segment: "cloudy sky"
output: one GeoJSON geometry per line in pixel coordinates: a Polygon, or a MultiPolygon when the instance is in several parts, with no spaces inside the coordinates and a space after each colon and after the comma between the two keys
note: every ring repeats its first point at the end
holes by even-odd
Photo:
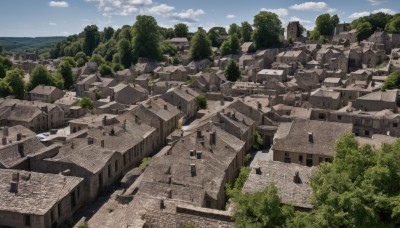
{"type": "Polygon", "coordinates": [[[106,26],[117,28],[126,24],[133,25],[137,14],[153,15],[157,20],[159,25],[166,27],[170,27],[179,22],[187,23],[191,31],[195,31],[200,26],[207,29],[217,25],[226,27],[233,23],[239,23],[246,20],[251,23],[254,16],[261,10],[266,10],[278,13],[285,27],[290,20],[298,20],[308,29],[313,29],[316,16],[327,12],[339,15],[341,22],[350,22],[358,17],[368,15],[372,12],[384,12],[392,14],[400,12],[400,0],[338,0],[316,1],[284,0],[154,0],[65,0],[61,1],[37,0],[1,0],[0,7],[0,37],[9,36],[25,37],[48,36],[63,36],[78,33],[88,24],[97,24],[101,30],[106,26]]]}

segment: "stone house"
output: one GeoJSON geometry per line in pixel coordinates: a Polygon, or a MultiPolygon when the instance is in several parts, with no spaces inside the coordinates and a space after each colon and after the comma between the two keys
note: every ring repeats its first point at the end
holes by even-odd
{"type": "Polygon", "coordinates": [[[189,86],[192,88],[198,91],[199,92],[219,92],[221,84],[225,83],[227,81],[224,75],[213,73],[200,73],[200,74],[197,79],[189,86]]]}
{"type": "Polygon", "coordinates": [[[116,83],[122,83],[122,82],[127,84],[130,83],[134,83],[137,76],[138,76],[137,73],[133,67],[129,69],[125,69],[121,71],[117,71],[113,77],[116,81],[116,83]]]}
{"type": "Polygon", "coordinates": [[[168,41],[171,42],[171,43],[179,48],[179,50],[182,50],[189,47],[190,45],[188,39],[184,37],[183,38],[179,38],[175,37],[177,38],[173,38],[168,41]]]}
{"type": "Polygon", "coordinates": [[[244,42],[241,46],[241,51],[244,53],[248,53],[253,51],[254,49],[255,51],[254,43],[252,42],[244,42]]]}
{"type": "Polygon", "coordinates": [[[249,176],[242,190],[245,193],[253,193],[261,191],[273,184],[277,187],[279,196],[283,204],[292,205],[298,210],[307,211],[312,209],[311,197],[312,193],[311,182],[312,173],[315,167],[309,167],[296,164],[289,164],[277,161],[270,161],[258,160],[254,167],[253,167],[249,176]]]}
{"type": "Polygon", "coordinates": [[[0,114],[0,123],[4,126],[10,126],[21,125],[35,132],[43,132],[51,129],[60,127],[65,124],[64,118],[64,114],[63,110],[59,107],[53,104],[46,103],[35,101],[26,101],[14,99],[4,99],[0,101],[0,106],[3,111],[0,114]]]}
{"type": "Polygon", "coordinates": [[[199,108],[197,98],[200,94],[188,87],[179,85],[180,86],[169,89],[166,93],[161,96],[165,101],[173,105],[179,109],[182,113],[186,120],[189,120],[195,117],[199,108]]]}
{"type": "Polygon", "coordinates": [[[74,119],[73,119],[68,122],[70,127],[70,132],[73,133],[85,129],[87,129],[90,124],[96,124],[110,125],[118,123],[118,121],[116,117],[118,117],[118,115],[108,114],[102,114],[98,115],[88,115],[80,118],[74,119]]]}
{"type": "Polygon", "coordinates": [[[60,107],[64,112],[65,117],[70,117],[71,115],[71,107],[75,106],[79,106],[79,103],[80,99],[76,97],[75,93],[73,92],[67,92],[63,97],[55,101],[54,104],[60,107]]]}
{"type": "Polygon", "coordinates": [[[298,89],[302,90],[303,91],[310,91],[310,89],[319,87],[320,83],[320,81],[319,76],[315,70],[298,70],[294,77],[294,78],[296,81],[298,89]]]}
{"type": "Polygon", "coordinates": [[[362,58],[363,54],[361,49],[357,48],[351,48],[343,53],[345,54],[345,55],[348,60],[348,71],[352,72],[362,68],[362,58]]]}
{"type": "Polygon", "coordinates": [[[345,133],[352,132],[352,124],[339,123],[309,120],[294,120],[293,122],[287,123],[280,123],[274,141],[272,148],[273,152],[273,160],[288,163],[296,163],[302,165],[315,166],[323,162],[330,161],[334,155],[334,150],[335,142],[345,133]]]}
{"type": "Polygon", "coordinates": [[[56,227],[71,217],[83,204],[84,199],[83,188],[83,182],[82,178],[59,175],[13,170],[0,169],[0,227],[21,227],[44,228],[56,227]]]}
{"type": "Polygon", "coordinates": [[[293,22],[289,22],[289,24],[288,24],[286,32],[287,32],[287,39],[288,41],[290,37],[295,40],[296,40],[297,37],[299,37],[298,34],[299,27],[300,25],[299,21],[291,21],[293,22]]]}
{"type": "Polygon", "coordinates": [[[357,31],[356,29],[352,29],[354,30],[340,32],[339,34],[335,34],[332,40],[332,44],[335,45],[337,45],[345,43],[349,44],[357,42],[357,31]]]}
{"type": "Polygon", "coordinates": [[[309,56],[304,51],[300,50],[301,51],[290,51],[282,52],[277,55],[276,60],[278,62],[289,64],[289,65],[293,63],[300,63],[304,65],[309,61],[309,56]]]}
{"type": "Polygon", "coordinates": [[[373,92],[379,91],[382,87],[376,85],[372,82],[366,84],[366,82],[362,81],[357,81],[362,83],[353,83],[346,86],[344,88],[343,84],[342,87],[333,87],[329,88],[335,91],[340,92],[341,105],[343,106],[348,104],[349,101],[353,101],[359,97],[370,93],[373,92]]]}
{"type": "Polygon", "coordinates": [[[378,56],[377,52],[370,49],[364,49],[362,53],[362,57],[361,61],[363,65],[367,68],[373,68],[377,66],[380,62],[381,61],[379,56],[378,56]]]}
{"type": "Polygon", "coordinates": [[[110,95],[110,99],[111,101],[115,101],[119,103],[127,105],[131,104],[135,104],[137,102],[143,101],[147,99],[148,99],[148,91],[140,86],[135,84],[127,84],[121,83],[115,86],[111,87],[110,88],[111,92],[110,95]]]}
{"type": "Polygon", "coordinates": [[[102,98],[104,98],[108,96],[110,96],[110,87],[114,86],[117,84],[114,78],[106,78],[97,76],[96,74],[92,74],[87,76],[81,80],[76,83],[76,95],[79,97],[87,96],[93,99],[93,100],[96,99],[96,93],[99,93],[102,98]]]}
{"type": "Polygon", "coordinates": [[[342,79],[340,78],[332,77],[328,77],[330,78],[325,78],[324,82],[323,83],[324,86],[327,87],[340,87],[342,84],[342,79]]]}
{"type": "Polygon", "coordinates": [[[361,96],[352,102],[352,107],[353,107],[360,110],[367,111],[380,111],[386,109],[388,109],[395,113],[399,112],[398,111],[398,91],[396,90],[393,90],[389,91],[378,91],[361,96]]]}
{"type": "Polygon", "coordinates": [[[253,81],[256,82],[262,83],[263,82],[273,82],[271,81],[280,82],[284,82],[287,80],[287,76],[283,70],[265,69],[263,69],[257,73],[256,76],[253,81]]]}
{"type": "Polygon", "coordinates": [[[159,81],[157,78],[157,81],[152,83],[151,90],[151,94],[152,96],[164,94],[165,93],[170,89],[174,87],[181,86],[186,83],[179,81],[159,81]]]}
{"type": "Polygon", "coordinates": [[[39,101],[51,103],[63,97],[65,93],[65,92],[53,86],[39,85],[29,92],[30,100],[35,101],[39,101]]]}
{"type": "Polygon", "coordinates": [[[188,74],[186,69],[181,65],[179,66],[175,66],[159,67],[154,70],[154,77],[156,78],[160,78],[161,81],[180,81],[184,82],[187,81],[188,77],[187,79],[188,74]]]}
{"type": "Polygon", "coordinates": [[[134,83],[139,85],[144,88],[147,89],[149,88],[149,84],[151,77],[151,75],[149,74],[143,74],[141,75],[137,77],[136,76],[134,83]]]}
{"type": "Polygon", "coordinates": [[[313,105],[313,107],[315,107],[323,109],[332,109],[336,110],[336,109],[340,108],[341,103],[340,96],[340,92],[330,91],[319,88],[311,93],[309,100],[309,103],[313,105]]]}

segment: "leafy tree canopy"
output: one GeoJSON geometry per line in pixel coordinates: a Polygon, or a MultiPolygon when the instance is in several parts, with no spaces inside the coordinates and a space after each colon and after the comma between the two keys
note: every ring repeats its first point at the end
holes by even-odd
{"type": "Polygon", "coordinates": [[[211,43],[207,36],[206,32],[202,29],[199,29],[193,37],[191,41],[192,42],[190,52],[191,58],[196,61],[199,60],[210,58],[212,55],[211,43]]]}
{"type": "Polygon", "coordinates": [[[241,72],[239,66],[234,60],[230,60],[227,65],[225,69],[224,74],[226,76],[227,80],[234,82],[238,80],[240,78],[241,74],[241,72]]]}
{"type": "Polygon", "coordinates": [[[257,50],[269,48],[274,47],[279,47],[281,44],[279,37],[282,33],[282,24],[277,14],[269,12],[262,11],[254,17],[254,23],[253,25],[254,29],[252,38],[255,44],[257,50]]]}
{"type": "Polygon", "coordinates": [[[176,37],[188,37],[188,35],[189,27],[185,24],[183,23],[179,23],[174,26],[174,33],[176,37]]]}

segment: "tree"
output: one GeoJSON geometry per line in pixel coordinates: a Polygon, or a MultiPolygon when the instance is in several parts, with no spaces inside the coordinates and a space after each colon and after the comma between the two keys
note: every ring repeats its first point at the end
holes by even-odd
{"type": "Polygon", "coordinates": [[[400,15],[394,17],[386,24],[385,31],[389,33],[400,33],[400,15]]]}
{"type": "Polygon", "coordinates": [[[105,63],[104,63],[100,66],[99,71],[102,76],[108,76],[112,75],[113,71],[112,73],[112,69],[110,65],[105,63]]]}
{"type": "Polygon", "coordinates": [[[94,105],[94,103],[91,98],[87,97],[84,97],[80,100],[79,105],[79,106],[85,109],[93,109],[94,105]]]}
{"type": "Polygon", "coordinates": [[[389,89],[393,89],[400,88],[400,71],[398,70],[393,72],[392,72],[384,82],[383,85],[382,89],[385,90],[389,89]]]}
{"type": "Polygon", "coordinates": [[[225,56],[231,54],[231,51],[230,44],[229,40],[227,40],[223,42],[220,48],[221,56],[225,56]]]}
{"type": "Polygon", "coordinates": [[[60,74],[63,79],[64,83],[64,88],[69,89],[73,86],[74,83],[72,70],[70,65],[69,62],[63,61],[62,61],[59,66],[59,70],[58,68],[60,74]]]}
{"type": "Polygon", "coordinates": [[[327,36],[331,36],[334,30],[334,29],[339,22],[339,19],[337,15],[332,16],[328,13],[320,15],[319,15],[316,20],[316,26],[315,30],[317,30],[318,31],[320,35],[327,36]]]}
{"type": "Polygon", "coordinates": [[[220,35],[218,31],[213,29],[210,29],[207,34],[208,38],[210,41],[212,46],[215,47],[219,47],[221,45],[220,40],[220,35]]]}
{"type": "Polygon", "coordinates": [[[253,31],[253,29],[251,25],[246,21],[245,21],[241,23],[242,27],[242,30],[241,28],[242,35],[241,33],[242,41],[245,42],[251,42],[251,38],[253,31]]]}
{"type": "Polygon", "coordinates": [[[258,132],[257,130],[254,136],[254,140],[253,147],[255,150],[259,150],[264,144],[264,142],[261,136],[258,132]]]}
{"type": "Polygon", "coordinates": [[[185,24],[183,23],[179,23],[174,26],[174,33],[176,37],[188,37],[188,35],[189,27],[185,24]]]}
{"type": "Polygon", "coordinates": [[[39,85],[52,85],[50,75],[46,68],[43,65],[39,64],[33,69],[31,74],[29,83],[30,83],[29,89],[32,89],[39,85]]]}
{"type": "Polygon", "coordinates": [[[232,198],[237,197],[239,197],[246,181],[247,181],[248,177],[251,172],[251,168],[247,167],[242,167],[240,170],[238,177],[236,178],[234,183],[232,187],[230,183],[227,183],[225,187],[227,196],[232,198]]]}
{"type": "Polygon", "coordinates": [[[15,69],[7,71],[6,76],[4,79],[6,83],[10,86],[12,93],[18,99],[24,99],[25,95],[25,83],[23,79],[24,74],[23,70],[19,69],[15,69]]]}
{"type": "Polygon", "coordinates": [[[64,90],[64,81],[63,76],[59,73],[61,72],[56,71],[56,72],[49,73],[49,77],[50,83],[49,85],[56,87],[62,90],[63,88],[64,90]]]}
{"type": "Polygon", "coordinates": [[[84,66],[85,64],[88,60],[88,58],[85,53],[81,51],[82,52],[78,52],[75,56],[74,58],[76,62],[76,64],[79,68],[80,67],[84,66]]]}
{"type": "Polygon", "coordinates": [[[257,50],[264,49],[272,47],[279,47],[281,44],[279,37],[282,33],[282,24],[278,17],[275,13],[262,11],[254,17],[254,24],[253,39],[255,46],[257,50]]]}
{"type": "Polygon", "coordinates": [[[195,60],[195,61],[210,58],[212,55],[211,43],[207,36],[206,32],[204,30],[200,29],[195,33],[191,41],[192,43],[190,53],[191,58],[195,60]]]}
{"type": "Polygon", "coordinates": [[[98,29],[99,28],[95,25],[89,25],[87,26],[86,26],[83,33],[84,33],[83,50],[86,55],[91,56],[93,52],[100,42],[100,35],[98,29]]]}
{"type": "Polygon", "coordinates": [[[241,38],[242,30],[240,26],[235,23],[231,24],[228,30],[229,37],[230,36],[236,35],[239,39],[241,38]]]}
{"type": "Polygon", "coordinates": [[[300,23],[297,30],[297,37],[303,37],[303,33],[307,31],[306,30],[300,23]]]}
{"type": "Polygon", "coordinates": [[[357,34],[356,34],[358,42],[360,42],[365,39],[366,39],[370,36],[371,36],[373,32],[372,33],[372,28],[369,22],[365,22],[360,24],[359,24],[357,28],[357,34]]]}
{"type": "Polygon", "coordinates": [[[98,66],[99,66],[104,63],[105,63],[105,61],[103,57],[101,55],[97,54],[93,54],[91,58],[90,57],[90,62],[96,62],[98,66]]]}
{"type": "Polygon", "coordinates": [[[61,62],[61,63],[66,62],[72,67],[76,67],[76,62],[74,58],[69,56],[65,57],[64,57],[61,62]]]}
{"type": "Polygon", "coordinates": [[[312,40],[319,40],[320,38],[320,34],[318,30],[314,29],[315,30],[311,31],[310,38],[312,40]]]}
{"type": "Polygon", "coordinates": [[[161,49],[163,54],[167,54],[171,56],[175,56],[178,50],[177,51],[177,46],[173,45],[170,41],[164,41],[161,45],[161,49]]]}
{"type": "Polygon", "coordinates": [[[6,70],[2,63],[0,63],[0,79],[5,77],[6,75],[6,70]]]}
{"type": "MultiPolygon", "coordinates": [[[[119,61],[125,68],[129,68],[134,60],[133,53],[131,45],[129,41],[125,39],[123,39],[119,41],[118,46],[118,53],[119,61]]],[[[114,59],[113,60],[114,62],[114,59]]]]}
{"type": "Polygon", "coordinates": [[[233,216],[236,223],[238,227],[285,227],[287,219],[292,217],[294,213],[294,209],[289,206],[282,206],[281,201],[278,195],[278,191],[275,185],[273,184],[262,191],[253,193],[245,193],[239,194],[235,197],[232,198],[235,206],[233,216]]]}
{"type": "Polygon", "coordinates": [[[160,35],[158,27],[157,22],[152,16],[140,15],[136,17],[136,21],[133,27],[134,29],[133,48],[134,57],[136,58],[141,57],[145,57],[154,60],[161,60],[162,56],[160,46],[160,35]]]}
{"type": "Polygon", "coordinates": [[[220,48],[221,50],[221,55],[223,56],[231,54],[236,54],[239,52],[240,46],[239,40],[237,36],[234,33],[228,40],[224,41],[220,48]]]}
{"type": "Polygon", "coordinates": [[[13,92],[12,88],[6,80],[7,79],[1,78],[0,79],[0,97],[6,97],[13,94],[13,92]]]}
{"type": "Polygon", "coordinates": [[[196,99],[197,99],[197,101],[199,105],[200,109],[207,109],[207,100],[205,95],[203,94],[199,94],[196,99]]]}
{"type": "Polygon", "coordinates": [[[105,42],[106,42],[112,38],[115,31],[112,27],[105,27],[103,31],[103,36],[102,41],[105,42]]]}
{"type": "Polygon", "coordinates": [[[227,80],[234,82],[238,80],[240,78],[241,74],[241,72],[239,66],[234,60],[230,60],[227,65],[225,69],[224,74],[226,76],[227,80]]]}

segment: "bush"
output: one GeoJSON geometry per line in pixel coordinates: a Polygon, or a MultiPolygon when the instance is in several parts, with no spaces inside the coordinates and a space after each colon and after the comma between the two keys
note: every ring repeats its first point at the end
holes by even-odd
{"type": "Polygon", "coordinates": [[[384,82],[383,85],[382,90],[391,89],[399,88],[400,84],[400,71],[393,71],[384,82]]]}
{"type": "Polygon", "coordinates": [[[148,167],[149,166],[151,161],[151,157],[144,157],[142,161],[142,162],[139,167],[143,169],[148,167]]]}
{"type": "Polygon", "coordinates": [[[87,97],[84,97],[80,100],[79,105],[79,106],[85,109],[93,109],[94,105],[94,103],[91,98],[87,97]]]}
{"type": "Polygon", "coordinates": [[[264,144],[263,140],[260,134],[256,131],[255,135],[254,136],[253,148],[256,150],[259,150],[264,144]]]}
{"type": "Polygon", "coordinates": [[[197,99],[200,109],[207,109],[207,100],[205,95],[203,94],[201,94],[197,96],[197,99]]]}

